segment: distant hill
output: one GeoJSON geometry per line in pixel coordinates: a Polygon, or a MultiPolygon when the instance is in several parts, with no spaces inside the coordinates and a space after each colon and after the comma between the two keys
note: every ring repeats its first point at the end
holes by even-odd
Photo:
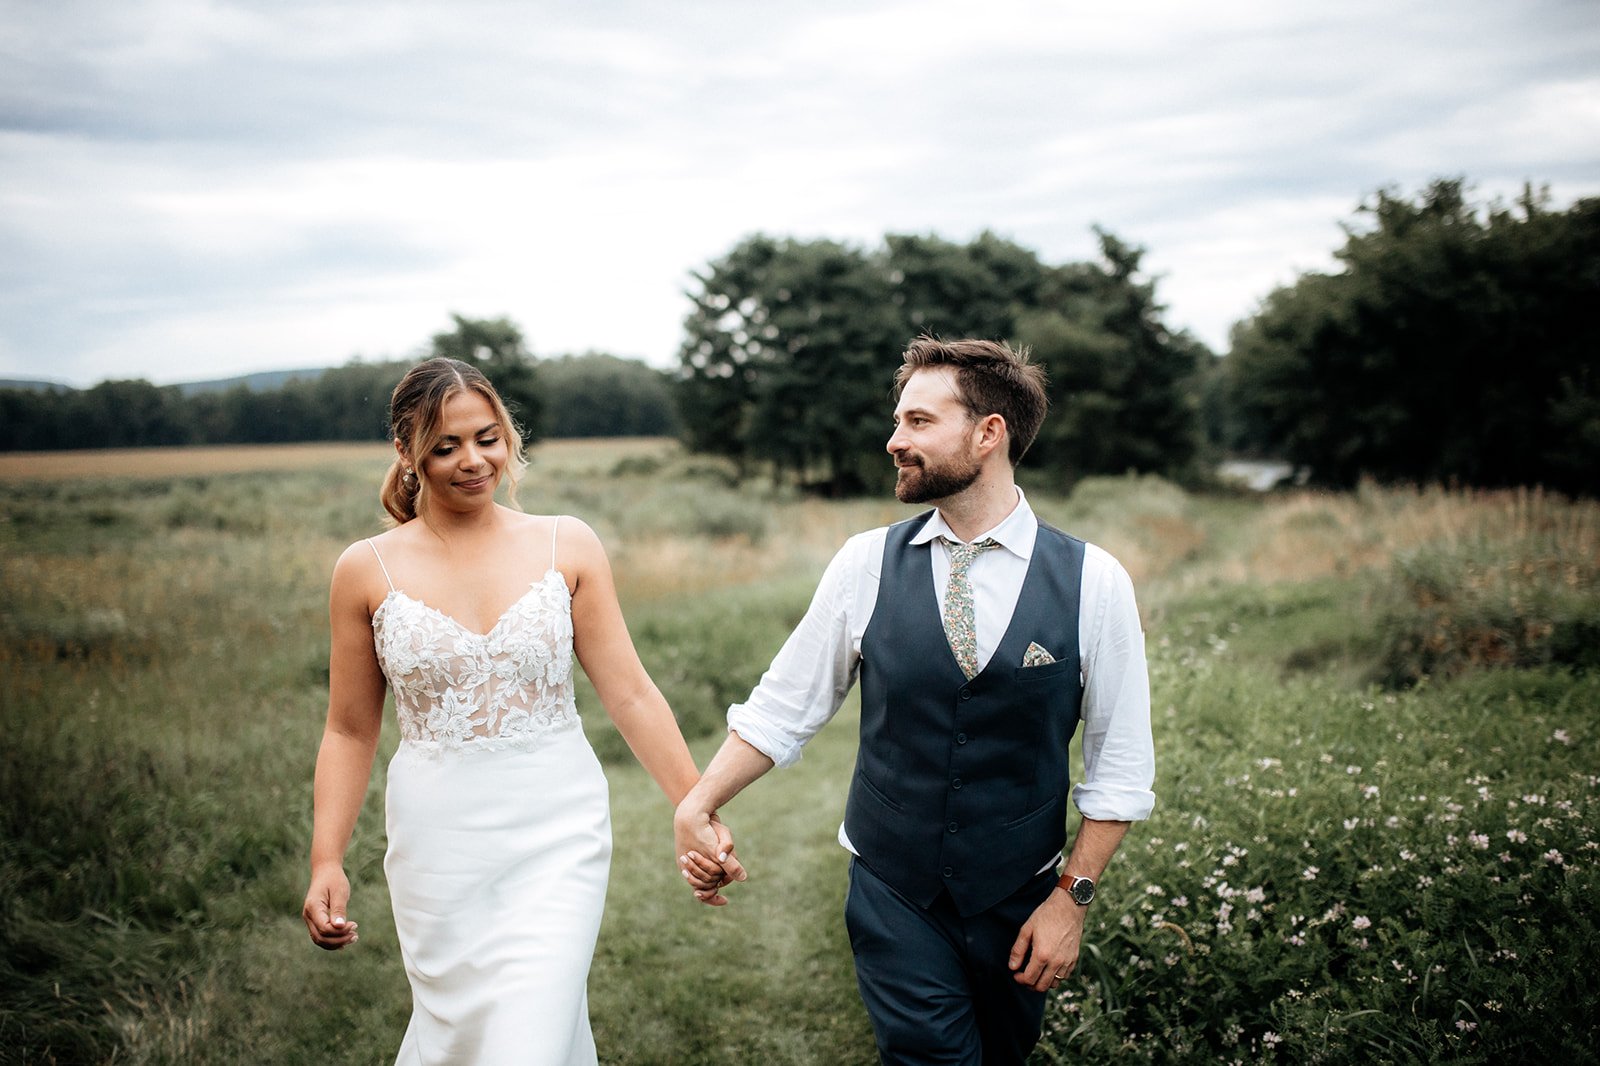
{"type": "MultiPolygon", "coordinates": [[[[220,379],[179,383],[174,386],[185,396],[213,392],[223,392],[241,385],[253,392],[272,392],[295,380],[315,380],[323,375],[329,368],[311,368],[263,372],[220,379]]],[[[79,391],[78,387],[62,383],[37,379],[0,379],[0,389],[13,389],[33,391],[79,391]]]]}
{"type": "Polygon", "coordinates": [[[253,392],[274,391],[295,380],[314,380],[322,376],[328,368],[314,368],[264,372],[221,379],[180,383],[175,386],[186,396],[210,392],[226,391],[241,385],[253,392]]]}
{"type": "Polygon", "coordinates": [[[39,391],[72,391],[74,387],[58,382],[30,379],[10,379],[0,378],[0,388],[39,391]]]}

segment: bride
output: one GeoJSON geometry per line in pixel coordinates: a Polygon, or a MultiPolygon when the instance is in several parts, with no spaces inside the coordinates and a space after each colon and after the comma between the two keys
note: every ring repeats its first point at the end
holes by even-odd
{"type": "MultiPolygon", "coordinates": [[[[316,763],[311,878],[302,913],[313,943],[334,951],[358,942],[358,924],[348,918],[349,884],[342,863],[365,793],[380,732],[386,684],[393,694],[402,739],[387,774],[385,871],[414,1008],[396,1062],[595,1064],[585,988],[608,880],[611,843],[607,783],[575,715],[572,670],[574,652],[620,732],[675,808],[699,775],[670,710],[638,659],[621,614],[606,553],[595,533],[579,519],[525,514],[494,502],[503,478],[512,504],[523,461],[520,436],[492,384],[472,365],[436,357],[411,369],[393,392],[389,418],[397,456],[380,493],[395,528],[347,548],[334,567],[331,589],[330,697],[327,723],[316,763]]],[[[743,876],[726,829],[716,824],[700,838],[678,838],[677,854],[724,855],[721,885],[743,876]]]]}

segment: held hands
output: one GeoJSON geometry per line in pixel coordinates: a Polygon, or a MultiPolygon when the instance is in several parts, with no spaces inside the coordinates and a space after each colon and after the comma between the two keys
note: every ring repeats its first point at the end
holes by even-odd
{"type": "Polygon", "coordinates": [[[726,885],[747,879],[746,872],[734,854],[734,844],[731,832],[715,813],[700,810],[686,798],[675,814],[674,821],[675,843],[680,870],[698,900],[710,906],[725,906],[729,901],[719,890],[726,885]]]}
{"type": "Polygon", "coordinates": [[[1021,929],[1010,954],[1009,965],[1017,982],[1040,992],[1048,992],[1073,972],[1079,958],[1083,930],[1087,908],[1075,903],[1065,891],[1058,888],[1035,910],[1021,929]]]}
{"type": "Polygon", "coordinates": [[[330,867],[314,870],[303,908],[303,917],[313,942],[325,950],[336,951],[358,941],[357,923],[346,920],[346,913],[350,892],[349,882],[342,868],[330,867]]]}

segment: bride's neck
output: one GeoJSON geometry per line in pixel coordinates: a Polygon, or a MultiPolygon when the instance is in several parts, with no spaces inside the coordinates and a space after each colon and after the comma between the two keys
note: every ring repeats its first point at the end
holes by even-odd
{"type": "Polygon", "coordinates": [[[448,545],[479,540],[494,534],[501,524],[500,506],[492,503],[487,506],[467,512],[454,511],[437,507],[425,508],[419,515],[425,526],[433,535],[448,545]]]}

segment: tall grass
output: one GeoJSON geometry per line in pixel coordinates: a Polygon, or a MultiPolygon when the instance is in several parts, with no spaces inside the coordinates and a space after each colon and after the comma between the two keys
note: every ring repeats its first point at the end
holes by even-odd
{"type": "MultiPolygon", "coordinates": [[[[1597,508],[1542,495],[1378,490],[1253,500],[1189,495],[1157,479],[1098,479],[1067,495],[1029,493],[1045,519],[1108,547],[1134,572],[1148,625],[1158,750],[1157,815],[1131,833],[1095,904],[1081,975],[1053,1000],[1038,1061],[1592,1061],[1596,992],[1583,959],[1596,950],[1594,717],[1597,508]]],[[[0,1063],[391,1062],[410,1007],[383,886],[380,768],[348,860],[362,944],[334,957],[310,948],[298,918],[310,821],[310,778],[326,700],[326,576],[343,545],[381,528],[374,490],[389,453],[377,447],[318,462],[286,449],[280,470],[181,451],[144,456],[136,476],[95,477],[96,466],[10,480],[0,505],[0,1063]]],[[[579,707],[610,777],[618,853],[590,993],[603,1062],[869,1063],[874,1058],[839,917],[846,864],[833,838],[854,753],[853,705],[812,743],[801,766],[766,778],[727,811],[753,875],[729,908],[710,912],[688,898],[671,863],[667,806],[584,688],[579,707]]],[[[703,760],[718,741],[727,702],[744,697],[802,611],[827,560],[848,534],[913,512],[890,501],[823,503],[768,488],[736,489],[726,469],[656,441],[542,445],[521,495],[527,510],[578,514],[606,540],[636,643],[703,760]]]]}

